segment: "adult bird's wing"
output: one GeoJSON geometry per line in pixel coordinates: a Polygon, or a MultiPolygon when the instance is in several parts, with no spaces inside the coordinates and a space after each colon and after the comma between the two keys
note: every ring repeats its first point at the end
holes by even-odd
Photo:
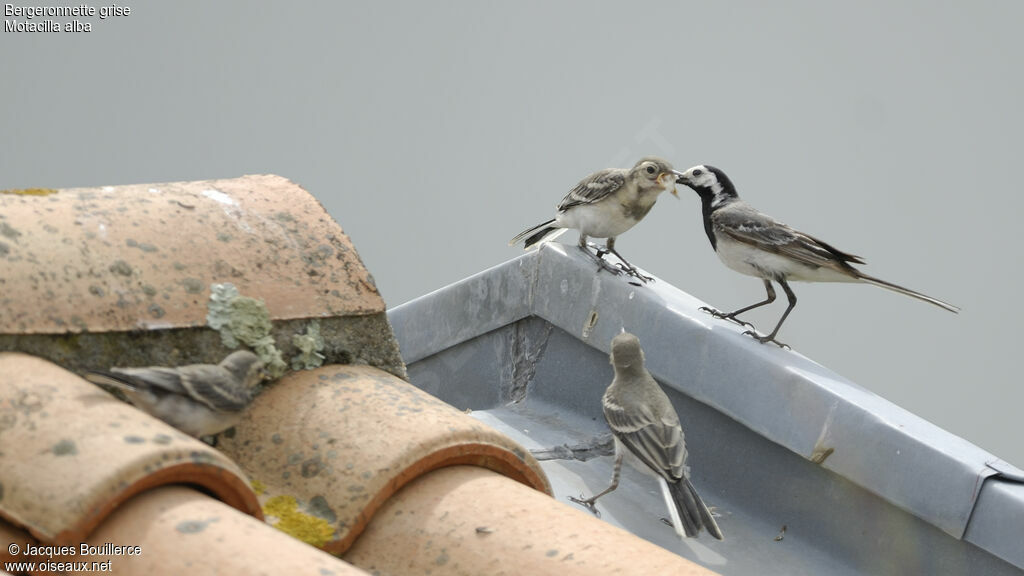
{"type": "Polygon", "coordinates": [[[673,408],[660,415],[651,410],[650,403],[642,403],[627,408],[617,403],[612,399],[606,399],[603,403],[604,414],[611,429],[621,442],[654,471],[673,482],[683,477],[686,454],[684,436],[676,413],[673,408]]]}
{"type": "Polygon", "coordinates": [[[865,264],[860,257],[841,251],[824,242],[790,227],[772,218],[741,202],[736,202],[712,213],[711,220],[715,233],[725,235],[737,241],[752,245],[763,250],[780,254],[812,267],[828,267],[844,272],[852,270],[850,263],[865,264]]]}
{"type": "Polygon", "coordinates": [[[620,169],[606,169],[594,173],[580,181],[562,200],[558,206],[558,211],[562,212],[574,206],[594,203],[616,192],[625,184],[625,172],[620,169]]]}

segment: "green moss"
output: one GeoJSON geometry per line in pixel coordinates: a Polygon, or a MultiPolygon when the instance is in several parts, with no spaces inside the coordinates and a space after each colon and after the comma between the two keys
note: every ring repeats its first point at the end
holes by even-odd
{"type": "Polygon", "coordinates": [[[278,529],[303,542],[318,547],[325,545],[334,535],[334,529],[325,519],[299,511],[297,500],[293,496],[281,495],[269,499],[263,506],[263,511],[266,516],[272,516],[278,519],[274,526],[278,529]]]}
{"type": "Polygon", "coordinates": [[[250,348],[260,357],[271,376],[277,378],[283,375],[287,368],[280,351],[276,348],[274,339],[270,334],[273,327],[267,308],[263,301],[240,295],[236,287],[229,283],[212,285],[207,317],[208,325],[218,331],[225,346],[234,349],[244,344],[250,348]]]}
{"type": "Polygon", "coordinates": [[[249,297],[239,296],[233,300],[231,304],[229,328],[233,337],[242,342],[252,346],[265,337],[269,335],[272,326],[267,308],[262,301],[249,297]]]}
{"type": "Polygon", "coordinates": [[[25,189],[10,189],[0,190],[0,194],[8,194],[30,196],[44,196],[57,193],[59,190],[47,188],[29,188],[25,189]]]}
{"type": "MultiPolygon", "coordinates": [[[[181,365],[195,363],[218,363],[233,350],[225,347],[221,333],[208,326],[121,332],[90,332],[51,334],[0,334],[0,351],[19,351],[43,358],[79,373],[89,370],[108,370],[112,366],[181,365]]],[[[360,364],[378,367],[403,379],[408,378],[385,313],[381,312],[373,315],[319,318],[320,332],[325,342],[323,353],[325,364],[360,364]]],[[[309,319],[276,320],[270,335],[284,357],[289,358],[302,353],[292,343],[292,336],[308,331],[309,319]]]]}
{"type": "Polygon", "coordinates": [[[297,334],[292,336],[292,343],[299,353],[291,358],[291,364],[292,370],[314,369],[322,365],[325,357],[322,353],[326,343],[321,335],[321,328],[318,320],[313,320],[307,325],[305,334],[297,334]]]}

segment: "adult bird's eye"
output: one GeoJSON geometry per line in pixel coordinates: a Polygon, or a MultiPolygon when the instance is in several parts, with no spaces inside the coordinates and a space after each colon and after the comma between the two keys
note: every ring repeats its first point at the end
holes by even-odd
{"type": "Polygon", "coordinates": [[[692,172],[692,176],[696,177],[701,175],[702,174],[702,170],[698,169],[692,172]]]}
{"type": "Polygon", "coordinates": [[[646,170],[648,174],[653,174],[655,173],[655,169],[654,166],[648,165],[650,166],[647,166],[646,170]]]}

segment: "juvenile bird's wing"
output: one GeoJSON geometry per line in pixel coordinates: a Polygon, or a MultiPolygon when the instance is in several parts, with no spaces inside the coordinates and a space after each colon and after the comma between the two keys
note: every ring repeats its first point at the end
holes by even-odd
{"type": "Polygon", "coordinates": [[[92,382],[111,386],[125,390],[138,391],[153,391],[159,394],[169,394],[188,395],[187,390],[182,386],[180,376],[177,370],[170,368],[154,367],[152,368],[113,368],[108,372],[94,371],[87,374],[85,378],[92,382]]]}
{"type": "Polygon", "coordinates": [[[251,391],[247,385],[221,366],[205,365],[194,365],[180,368],[181,385],[191,397],[205,404],[212,409],[221,412],[239,412],[247,406],[251,399],[251,391]]]}
{"type": "Polygon", "coordinates": [[[86,376],[90,381],[130,390],[148,390],[160,396],[170,394],[188,397],[216,411],[223,412],[238,412],[245,408],[250,400],[250,392],[223,367],[212,365],[193,365],[175,369],[162,367],[140,368],[114,368],[109,372],[92,372],[86,376]]]}
{"type": "MultiPolygon", "coordinates": [[[[649,402],[637,403],[631,406],[624,406],[609,398],[603,402],[604,414],[611,429],[621,442],[653,470],[672,482],[684,477],[686,454],[685,441],[678,417],[668,400],[664,398],[668,410],[661,414],[656,414],[649,402]]],[[[657,392],[664,396],[657,383],[648,376],[657,392]]]]}
{"type": "Polygon", "coordinates": [[[865,264],[860,257],[841,251],[826,243],[792,228],[764,214],[741,202],[737,202],[712,213],[711,220],[715,233],[725,235],[737,241],[752,245],[763,250],[780,254],[812,267],[829,267],[845,272],[852,270],[850,263],[865,264]]]}
{"type": "Polygon", "coordinates": [[[577,205],[594,203],[616,192],[625,184],[626,177],[624,171],[620,169],[606,169],[594,173],[583,179],[564,197],[558,206],[560,212],[577,205]]]}

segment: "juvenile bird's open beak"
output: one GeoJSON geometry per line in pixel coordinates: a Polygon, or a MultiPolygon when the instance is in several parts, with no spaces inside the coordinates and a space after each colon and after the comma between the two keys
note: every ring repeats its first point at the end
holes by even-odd
{"type": "Polygon", "coordinates": [[[676,178],[674,169],[673,171],[660,174],[658,180],[665,188],[668,191],[678,199],[678,194],[675,188],[676,178]]]}

